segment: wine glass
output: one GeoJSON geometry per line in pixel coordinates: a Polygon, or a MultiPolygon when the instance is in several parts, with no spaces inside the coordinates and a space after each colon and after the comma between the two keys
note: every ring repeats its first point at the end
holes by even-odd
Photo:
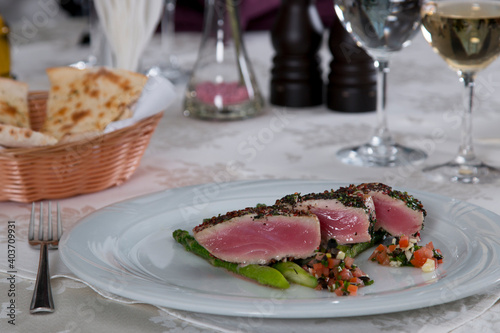
{"type": "Polygon", "coordinates": [[[82,10],[87,16],[88,21],[87,21],[89,32],[90,46],[89,44],[90,54],[84,59],[68,65],[80,69],[84,69],[99,66],[112,66],[112,52],[109,43],[101,25],[94,2],[94,0],[86,0],[81,2],[82,10]]]}
{"type": "Polygon", "coordinates": [[[473,150],[472,137],[472,111],[474,92],[474,81],[478,72],[486,67],[496,59],[500,52],[500,1],[490,0],[466,0],[440,1],[426,2],[422,7],[422,30],[424,37],[432,47],[447,63],[454,70],[458,73],[460,80],[465,85],[465,107],[462,119],[462,137],[457,156],[447,163],[424,168],[423,172],[432,179],[439,180],[448,180],[461,183],[489,183],[500,177],[500,170],[485,164],[477,158],[473,150]]]}
{"type": "Polygon", "coordinates": [[[368,54],[374,58],[377,71],[377,126],[373,135],[369,142],[360,146],[343,149],[337,152],[337,156],[343,163],[364,166],[397,166],[420,162],[427,157],[423,151],[400,145],[395,142],[387,126],[386,103],[387,77],[389,70],[389,61],[391,54],[410,44],[411,39],[419,29],[421,18],[420,14],[421,6],[421,0],[335,0],[335,10],[340,20],[348,32],[352,34],[357,43],[366,50],[368,54]]]}
{"type": "Polygon", "coordinates": [[[189,78],[190,72],[181,67],[179,57],[175,52],[175,20],[176,0],[165,0],[164,11],[160,23],[160,42],[161,52],[163,59],[158,63],[146,69],[146,75],[151,76],[160,75],[170,80],[172,83],[177,84],[186,83],[189,78]]]}

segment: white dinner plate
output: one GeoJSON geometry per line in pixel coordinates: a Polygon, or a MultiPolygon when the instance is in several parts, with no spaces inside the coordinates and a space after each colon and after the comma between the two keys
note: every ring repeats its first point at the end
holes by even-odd
{"type": "Polygon", "coordinates": [[[440,248],[444,256],[444,262],[435,272],[427,273],[413,267],[393,268],[379,265],[367,260],[371,249],[356,258],[356,263],[375,281],[373,285],[360,288],[357,296],[341,297],[327,291],[319,291],[295,285],[286,290],[279,290],[263,286],[236,276],[221,268],[214,267],[202,259],[187,251],[172,238],[172,232],[179,228],[190,231],[205,218],[260,203],[269,204],[287,194],[317,192],[346,185],[327,181],[279,180],[264,180],[211,184],[173,189],[136,198],[108,206],[89,215],[63,236],[60,246],[62,260],[79,278],[102,290],[137,301],[182,310],[232,316],[253,316],[275,318],[319,318],[364,315],[394,312],[441,304],[486,291],[500,281],[500,244],[498,240],[500,233],[500,216],[474,205],[442,196],[416,191],[408,192],[422,201],[428,213],[422,233],[422,244],[432,241],[436,248],[440,248]]]}

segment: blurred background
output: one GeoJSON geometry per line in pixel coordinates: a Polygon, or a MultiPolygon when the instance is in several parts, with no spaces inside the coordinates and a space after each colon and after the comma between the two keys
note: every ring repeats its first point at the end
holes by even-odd
{"type": "MultiPolygon", "coordinates": [[[[42,6],[50,7],[56,5],[60,6],[68,16],[74,17],[85,16],[88,12],[88,0],[18,0],[14,1],[10,0],[0,0],[0,13],[9,24],[13,24],[25,17],[31,17],[42,6]]],[[[269,30],[273,23],[280,4],[282,0],[240,0],[240,5],[241,25],[243,30],[269,30]]],[[[175,18],[175,27],[176,31],[201,31],[203,22],[203,13],[205,4],[205,0],[177,0],[175,18]]],[[[329,27],[335,14],[333,8],[332,0],[317,0],[316,3],[317,8],[325,27],[329,27]]]]}

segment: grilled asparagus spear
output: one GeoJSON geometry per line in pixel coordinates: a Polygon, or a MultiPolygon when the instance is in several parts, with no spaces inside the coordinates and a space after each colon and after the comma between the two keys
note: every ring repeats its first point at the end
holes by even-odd
{"type": "Polygon", "coordinates": [[[307,272],[301,267],[297,264],[291,261],[285,262],[279,262],[271,266],[279,271],[283,274],[283,275],[289,282],[312,288],[315,288],[318,284],[318,280],[313,276],[307,272]]]}

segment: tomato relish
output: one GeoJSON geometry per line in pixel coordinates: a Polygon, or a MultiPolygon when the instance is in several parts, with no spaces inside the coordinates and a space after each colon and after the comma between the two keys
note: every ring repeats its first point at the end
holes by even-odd
{"type": "Polygon", "coordinates": [[[334,256],[330,253],[326,253],[318,252],[315,257],[305,263],[302,267],[312,275],[318,279],[318,283],[317,290],[321,290],[326,289],[334,293],[339,296],[357,295],[358,288],[370,285],[374,282],[358,266],[354,264],[354,259],[346,256],[344,252],[340,251],[334,256]]]}
{"type": "Polygon", "coordinates": [[[379,244],[368,259],[383,265],[395,267],[406,266],[411,266],[420,268],[425,272],[433,272],[443,261],[443,256],[440,250],[435,248],[432,242],[430,242],[423,246],[418,245],[418,238],[416,237],[412,238],[404,235],[398,238],[393,238],[392,244],[388,245],[379,244]]]}

